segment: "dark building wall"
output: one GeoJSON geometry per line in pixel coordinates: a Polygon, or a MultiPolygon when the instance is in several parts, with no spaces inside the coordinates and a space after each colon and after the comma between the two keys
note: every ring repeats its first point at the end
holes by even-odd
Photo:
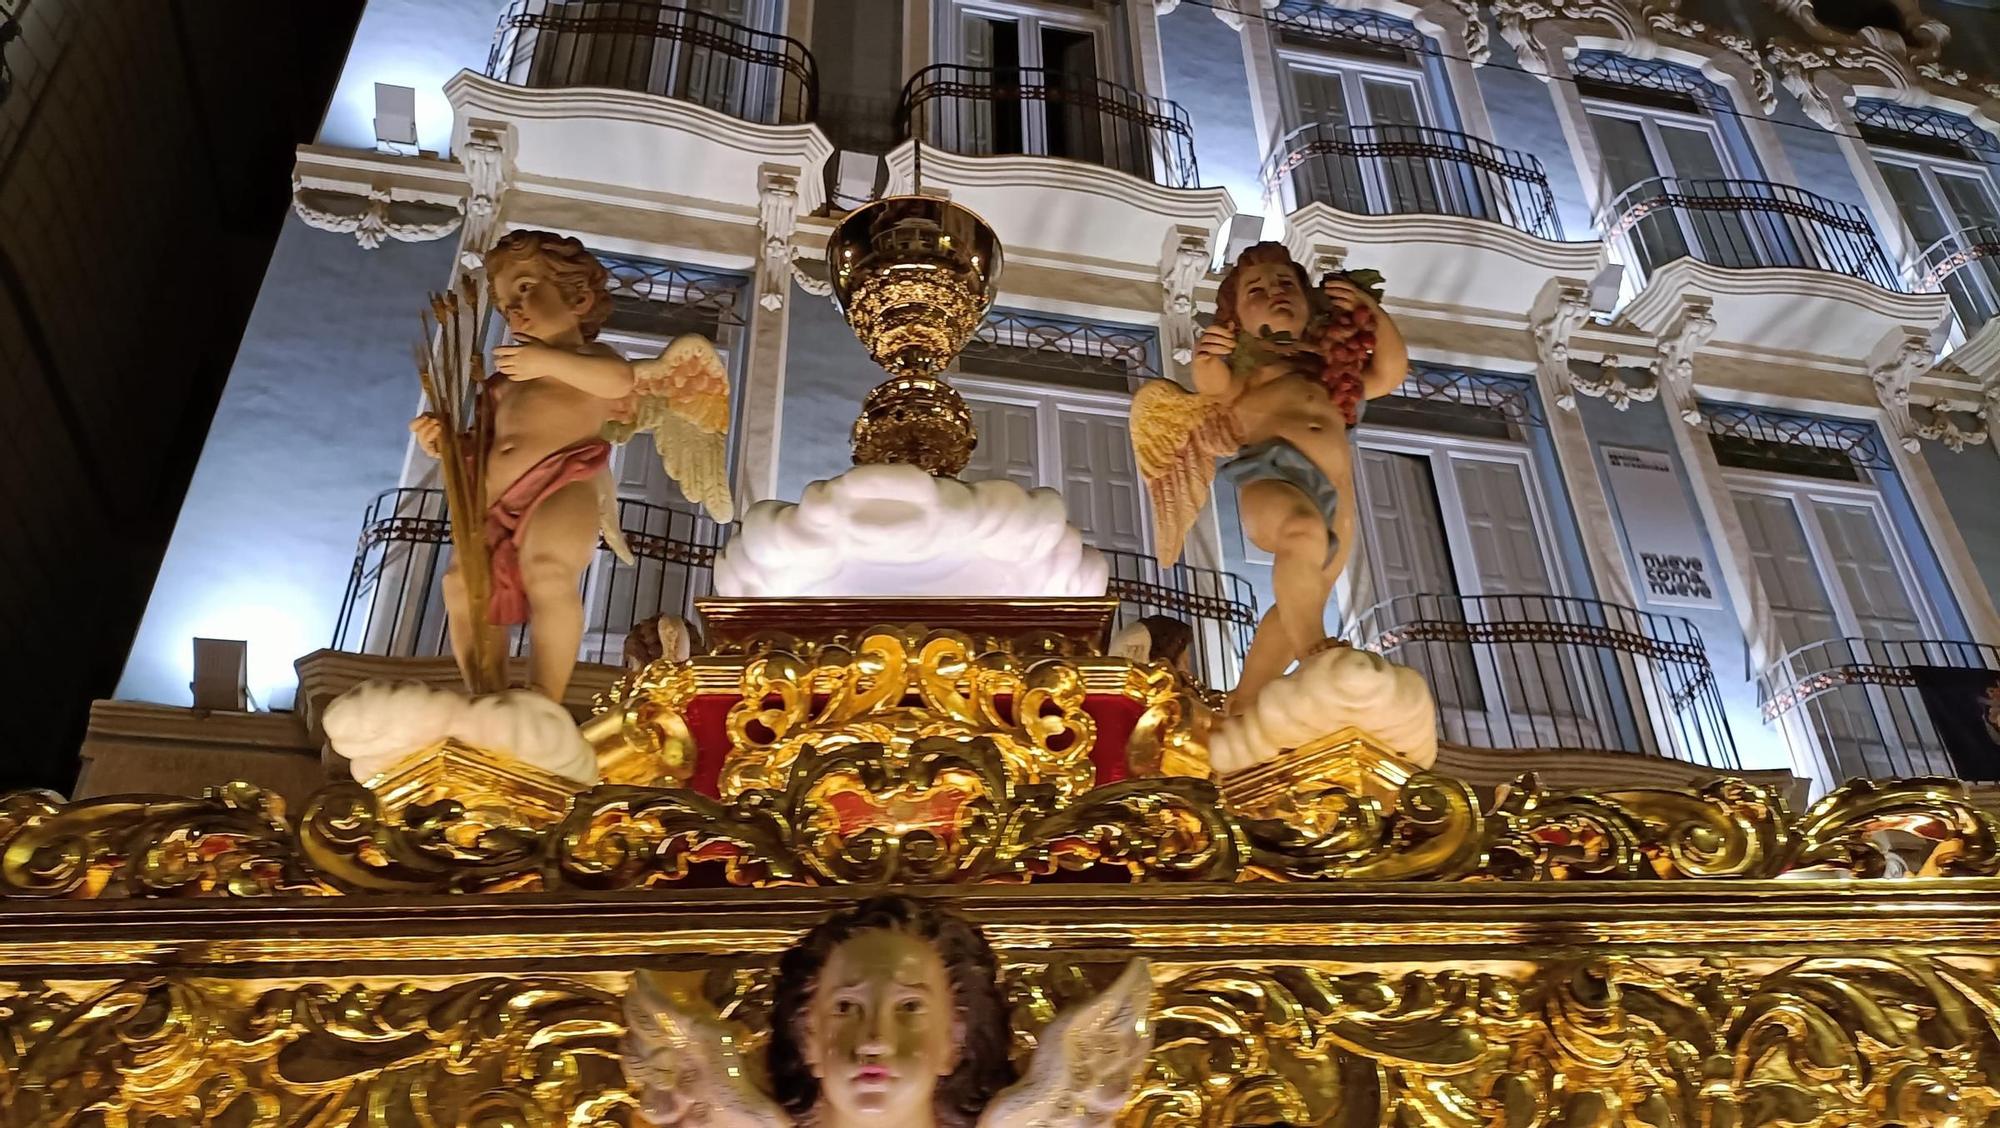
{"type": "Polygon", "coordinates": [[[312,134],[359,14],[359,0],[298,5],[152,0],[13,0],[21,34],[5,50],[15,81],[0,114],[0,396],[0,517],[8,527],[0,542],[0,640],[13,670],[9,692],[29,707],[8,709],[0,785],[68,785],[90,699],[108,694],[117,676],[286,205],[291,146],[312,134]]]}

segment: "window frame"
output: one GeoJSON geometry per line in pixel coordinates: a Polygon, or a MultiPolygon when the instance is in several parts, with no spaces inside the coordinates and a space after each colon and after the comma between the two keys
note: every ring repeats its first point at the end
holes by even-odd
{"type": "MultiPolygon", "coordinates": [[[[1923,257],[1930,243],[1919,244],[1907,213],[1888,184],[1887,168],[1893,166],[1916,171],[1934,208],[1953,223],[1946,235],[1961,230],[1966,226],[1939,187],[1939,172],[1975,181],[1985,194],[1994,226],[2000,226],[2000,168],[1972,158],[1957,158],[1870,141],[1866,146],[1867,155],[1876,165],[1897,219],[1909,234],[1906,274],[1915,281],[1925,277],[1923,257]]],[[[2000,280],[1983,271],[1971,272],[1967,282],[1994,312],[1988,319],[2000,318],[2000,280]]],[[[1980,326],[1967,326],[1957,303],[1953,301],[1947,347],[1956,347],[1978,331],[1980,326]]]]}

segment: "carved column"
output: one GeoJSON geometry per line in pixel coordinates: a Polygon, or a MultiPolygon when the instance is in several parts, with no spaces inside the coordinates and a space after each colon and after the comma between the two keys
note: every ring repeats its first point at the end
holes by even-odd
{"type": "Polygon", "coordinates": [[[1870,371],[1877,397],[1885,413],[1888,429],[1898,445],[1911,454],[1919,453],[1921,444],[1911,412],[1911,388],[1917,376],[1930,369],[1933,356],[1927,337],[1913,332],[1905,332],[1899,340],[1893,337],[1878,350],[1870,371]]]}
{"type": "Polygon", "coordinates": [[[484,254],[498,237],[502,216],[501,200],[511,179],[513,140],[511,126],[500,123],[474,121],[470,124],[467,140],[459,147],[458,158],[468,177],[468,191],[456,262],[456,271],[469,272],[481,269],[484,254]]]}
{"type": "MultiPolygon", "coordinates": [[[[1654,371],[1663,404],[1679,423],[1670,425],[1681,463],[1693,482],[1696,501],[1717,558],[1717,571],[1743,635],[1752,672],[1761,672],[1780,655],[1776,629],[1735,504],[1704,427],[1694,384],[1695,353],[1712,337],[1717,327],[1707,298],[1684,297],[1681,314],[1658,339],[1654,371]]],[[[1794,770],[1809,776],[1821,776],[1819,764],[1794,764],[1794,770]]]]}
{"type": "Polygon", "coordinates": [[[1553,280],[1538,298],[1530,319],[1537,348],[1537,382],[1545,404],[1556,404],[1561,410],[1545,411],[1558,465],[1581,528],[1584,553],[1599,597],[1609,602],[1638,606],[1638,595],[1630,571],[1618,550],[1617,530],[1590,438],[1580,416],[1575,412],[1568,342],[1570,335],[1588,318],[1589,306],[1585,284],[1574,280],[1553,280]]]}
{"type": "Polygon", "coordinates": [[[1195,340],[1195,289],[1207,273],[1212,256],[1208,233],[1198,228],[1176,227],[1167,233],[1161,264],[1161,283],[1163,288],[1162,347],[1176,365],[1191,364],[1195,340]]]}
{"type": "Polygon", "coordinates": [[[1711,338],[1717,328],[1708,299],[1685,299],[1681,317],[1657,343],[1658,352],[1653,367],[1657,387],[1665,390],[1667,407],[1689,427],[1699,427],[1702,421],[1693,385],[1694,353],[1711,338]]]}
{"type": "Polygon", "coordinates": [[[797,224],[798,192],[798,177],[790,170],[767,166],[761,170],[759,183],[761,260],[758,272],[758,303],[765,311],[781,310],[792,276],[792,262],[795,255],[793,239],[797,224]]]}

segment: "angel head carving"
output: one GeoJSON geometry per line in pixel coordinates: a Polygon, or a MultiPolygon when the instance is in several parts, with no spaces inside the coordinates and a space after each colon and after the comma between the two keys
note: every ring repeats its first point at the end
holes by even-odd
{"type": "Polygon", "coordinates": [[[1305,268],[1294,259],[1282,243],[1262,242],[1245,249],[1219,282],[1215,322],[1251,332],[1285,333],[1296,339],[1304,339],[1320,306],[1305,268]]]}
{"type": "Polygon", "coordinates": [[[995,1094],[1014,1081],[1007,1005],[999,990],[997,958],[976,926],[934,904],[905,897],[882,897],[865,901],[824,921],[784,954],[779,964],[768,1062],[775,1097],[796,1118],[817,1114],[817,1123],[862,1123],[865,1116],[880,1116],[880,1123],[902,1123],[927,1102],[938,1126],[970,1125],[995,1094]]]}
{"type": "Polygon", "coordinates": [[[609,318],[613,309],[607,268],[577,239],[544,231],[519,229],[506,233],[484,256],[484,265],[495,303],[516,338],[557,344],[573,330],[584,341],[594,340],[609,318]]]}
{"type": "Polygon", "coordinates": [[[1150,1050],[1150,975],[1144,961],[1134,961],[1107,991],[1059,1017],[1043,1031],[1025,1079],[1019,1079],[1013,1063],[1009,1006],[999,983],[999,963],[979,928],[937,904],[898,895],[861,901],[821,922],[784,953],[779,962],[765,1065],[771,1092],[756,1089],[740,1033],[668,996],[642,974],[627,1001],[626,1073],[646,1122],[660,1128],[699,1124],[728,1128],[1028,1128],[1091,1128],[1108,1124],[1125,1103],[1150,1050]]]}

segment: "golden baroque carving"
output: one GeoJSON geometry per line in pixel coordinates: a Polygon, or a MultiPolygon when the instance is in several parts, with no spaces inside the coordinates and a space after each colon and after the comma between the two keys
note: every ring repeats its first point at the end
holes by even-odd
{"type": "Polygon", "coordinates": [[[391,813],[361,784],[339,783],[316,794],[296,821],[281,821],[275,800],[243,786],[221,789],[202,799],[123,797],[63,805],[43,792],[0,799],[0,898],[242,897],[351,892],[442,893],[728,885],[1021,882],[1067,873],[1098,881],[1580,880],[1755,879],[1805,872],[1855,877],[2000,875],[1995,817],[1974,804],[1956,780],[1854,781],[1795,814],[1775,791],[1740,780],[1718,780],[1697,791],[1550,792],[1526,776],[1484,812],[1466,783],[1425,773],[1412,776],[1391,805],[1333,787],[1316,795],[1311,829],[1232,813],[1209,781],[1187,777],[1133,778],[1066,797],[1051,783],[1020,783],[993,739],[934,736],[892,745],[866,741],[800,749],[782,789],[747,787],[729,801],[675,788],[602,785],[579,794],[556,826],[502,826],[451,801],[391,813]]]}
{"type": "MultiPolygon", "coordinates": [[[[1118,1122],[1133,1128],[1222,1128],[1278,1121],[1328,1127],[1525,1128],[1532,1125],[1623,1125],[1683,1128],[1771,1125],[1944,1127],[1988,1123],[2000,1106],[1987,1066],[2000,1052],[2000,1002],[1992,960],[1907,952],[1850,957],[1759,958],[1611,957],[1375,971],[1340,964],[1156,965],[1156,1044],[1139,1089],[1118,1122]]],[[[632,1106],[616,1056],[622,1030],[616,987],[596,977],[487,977],[456,984],[264,985],[172,975],[85,989],[32,982],[0,985],[0,1121],[11,1124],[427,1124],[477,1126],[631,1124],[632,1106]]],[[[1005,976],[1022,1061],[1053,1014],[1109,980],[1115,965],[1010,961],[1005,976]]],[[[724,1019],[760,1032],[769,1015],[769,969],[727,966],[671,973],[711,1001],[724,1019]]]]}
{"type": "Polygon", "coordinates": [[[853,648],[822,646],[811,660],[781,650],[753,659],[743,670],[739,700],[726,719],[732,750],[723,765],[718,790],[729,801],[752,789],[782,790],[796,758],[807,746],[827,750],[861,742],[903,749],[932,736],[987,737],[999,748],[1008,777],[1020,784],[1049,784],[1066,800],[1090,788],[1095,776],[1090,754],[1096,741],[1096,723],[1084,709],[1084,678],[1073,664],[1058,658],[1022,658],[1001,650],[978,650],[970,637],[950,630],[923,634],[880,629],[865,634],[853,648]]]}

